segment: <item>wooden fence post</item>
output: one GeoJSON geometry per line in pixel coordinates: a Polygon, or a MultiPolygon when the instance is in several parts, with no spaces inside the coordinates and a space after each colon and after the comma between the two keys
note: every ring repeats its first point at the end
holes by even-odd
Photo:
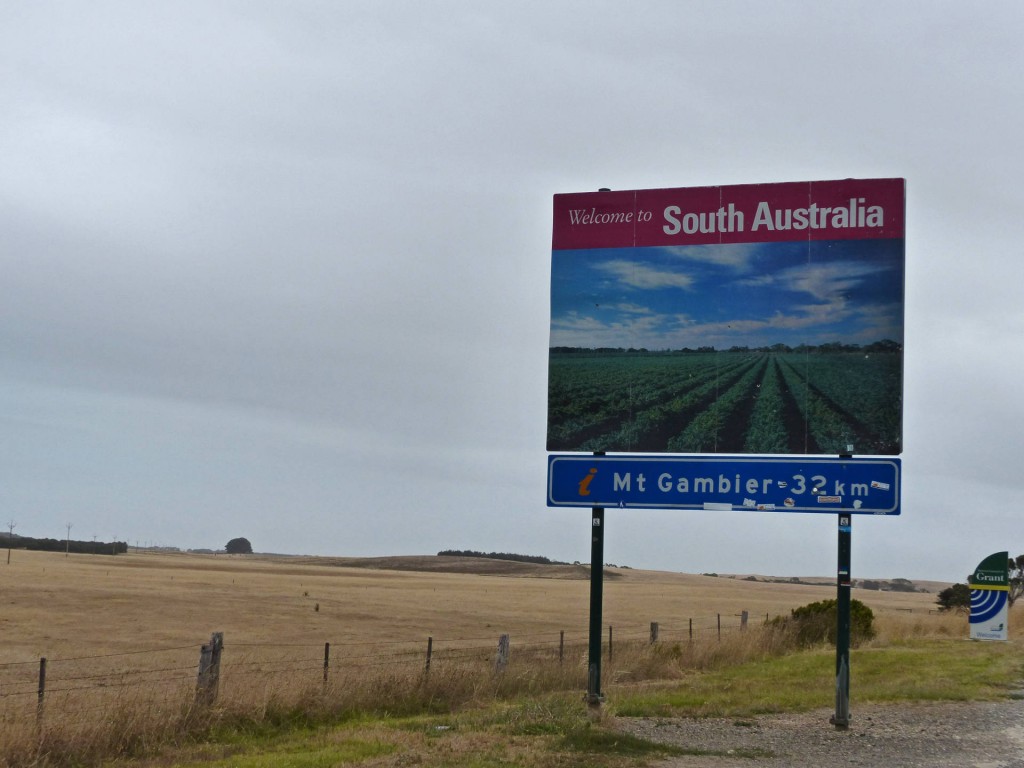
{"type": "Polygon", "coordinates": [[[223,646],[223,632],[213,632],[209,644],[204,644],[201,649],[197,683],[196,698],[198,703],[210,705],[216,700],[219,684],[219,674],[221,653],[223,646]]]}
{"type": "Polygon", "coordinates": [[[504,672],[508,664],[510,652],[510,636],[507,634],[502,634],[499,639],[495,667],[495,672],[504,672]]]}
{"type": "Polygon", "coordinates": [[[608,656],[610,662],[613,658],[613,626],[609,624],[608,633],[608,656]]]}
{"type": "Polygon", "coordinates": [[[689,617],[689,639],[692,643],[693,637],[693,619],[689,617]]]}
{"type": "Polygon", "coordinates": [[[560,630],[559,653],[559,662],[561,666],[564,660],[564,637],[565,633],[564,630],[560,630]]]}
{"type": "Polygon", "coordinates": [[[40,657],[37,696],[37,725],[41,726],[43,717],[46,680],[47,659],[44,657],[40,657]]]}
{"type": "Polygon", "coordinates": [[[429,674],[432,657],[432,647],[433,639],[431,635],[428,638],[426,656],[425,668],[424,672],[429,674]]]}
{"type": "Polygon", "coordinates": [[[717,614],[717,621],[718,639],[720,642],[721,638],[721,613],[717,614]]]}
{"type": "Polygon", "coordinates": [[[658,622],[650,622],[650,643],[654,644],[658,642],[659,632],[659,626],[658,622]]]}
{"type": "Polygon", "coordinates": [[[741,612],[741,625],[740,627],[741,631],[747,630],[748,626],[748,621],[749,615],[748,611],[745,610],[741,612]]]}
{"type": "Polygon", "coordinates": [[[328,683],[330,652],[330,642],[325,642],[324,650],[323,669],[323,684],[326,689],[328,683]]]}

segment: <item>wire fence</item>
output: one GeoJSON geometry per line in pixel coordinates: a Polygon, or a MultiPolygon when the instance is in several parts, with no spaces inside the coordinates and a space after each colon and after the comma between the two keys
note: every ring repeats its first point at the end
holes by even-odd
{"type": "MultiPolygon", "coordinates": [[[[427,674],[441,669],[495,669],[507,665],[553,664],[585,672],[588,643],[587,630],[560,630],[547,632],[467,637],[425,637],[414,640],[380,640],[302,643],[236,642],[215,632],[209,643],[74,657],[53,657],[0,663],[0,726],[64,724],[72,718],[87,728],[90,722],[132,717],[132,712],[165,710],[170,714],[203,695],[213,698],[255,689],[272,690],[283,686],[312,688],[357,678],[365,681],[399,673],[427,674]]],[[[718,614],[687,619],[677,624],[661,625],[653,621],[648,628],[606,626],[602,639],[602,654],[607,660],[629,645],[720,639],[726,633],[742,631],[748,625],[747,613],[736,615],[718,614]]]]}

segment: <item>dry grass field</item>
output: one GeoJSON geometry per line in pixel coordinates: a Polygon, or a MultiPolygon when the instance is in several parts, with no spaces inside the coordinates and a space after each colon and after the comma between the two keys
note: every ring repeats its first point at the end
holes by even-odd
{"type": "MultiPolygon", "coordinates": [[[[330,710],[333,717],[365,712],[446,711],[468,702],[586,688],[586,652],[590,582],[586,567],[535,565],[472,558],[408,557],[371,560],[137,552],[117,556],[71,555],[16,550],[0,572],[0,741],[8,750],[0,765],[60,765],[139,753],[216,726],[211,710],[196,695],[200,648],[217,631],[225,636],[216,717],[263,723],[330,710]],[[499,634],[511,636],[509,673],[493,674],[499,634]],[[37,694],[45,657],[45,696],[37,694]]],[[[751,629],[798,606],[836,596],[834,586],[608,568],[604,591],[605,686],[677,677],[684,668],[704,668],[762,656],[774,633],[740,632],[740,614],[747,611],[751,629]],[[652,621],[661,627],[658,648],[647,643],[652,621]],[[611,657],[608,628],[614,628],[614,662],[611,657]]],[[[967,636],[967,617],[936,614],[935,594],[855,590],[853,595],[874,609],[882,643],[903,635],[967,636]]]]}
{"type": "MultiPolygon", "coordinates": [[[[422,646],[429,635],[439,640],[496,639],[501,632],[524,638],[557,638],[560,631],[577,638],[586,633],[589,607],[588,571],[577,566],[543,566],[462,558],[400,558],[364,561],[280,557],[137,553],[115,556],[73,555],[15,550],[9,565],[0,565],[0,663],[120,653],[192,645],[197,649],[215,631],[223,631],[227,644],[338,644],[406,642],[422,646]]],[[[659,622],[662,633],[688,631],[690,618],[702,630],[721,615],[724,626],[737,626],[739,613],[748,610],[752,624],[813,601],[834,598],[835,587],[755,582],[742,579],[610,568],[605,584],[604,623],[624,638],[647,633],[650,622],[659,622]]],[[[854,590],[854,595],[882,617],[889,613],[928,615],[935,607],[935,594],[854,590]]]]}

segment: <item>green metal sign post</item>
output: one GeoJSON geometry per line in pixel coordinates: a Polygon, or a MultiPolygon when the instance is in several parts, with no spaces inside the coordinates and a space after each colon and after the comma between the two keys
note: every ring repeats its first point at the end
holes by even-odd
{"type": "Polygon", "coordinates": [[[599,708],[604,699],[601,690],[602,620],[603,591],[604,533],[605,511],[603,507],[593,507],[592,513],[591,572],[588,671],[587,704],[593,708],[599,708]]]}
{"type": "Polygon", "coordinates": [[[832,724],[838,729],[848,729],[850,720],[849,708],[850,704],[850,655],[851,631],[851,542],[852,514],[838,514],[837,612],[836,667],[836,692],[835,713],[831,719],[832,724]]]}

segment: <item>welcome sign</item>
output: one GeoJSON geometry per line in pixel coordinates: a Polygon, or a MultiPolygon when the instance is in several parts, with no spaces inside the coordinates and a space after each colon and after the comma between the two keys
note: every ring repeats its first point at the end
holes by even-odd
{"type": "Polygon", "coordinates": [[[1008,640],[1009,551],[993,553],[978,564],[969,581],[970,595],[970,638],[978,640],[1008,640]]]}
{"type": "Polygon", "coordinates": [[[901,179],[850,180],[567,194],[554,196],[547,447],[548,451],[675,453],[805,454],[900,454],[902,447],[902,404],[905,181],[901,179]]]}

